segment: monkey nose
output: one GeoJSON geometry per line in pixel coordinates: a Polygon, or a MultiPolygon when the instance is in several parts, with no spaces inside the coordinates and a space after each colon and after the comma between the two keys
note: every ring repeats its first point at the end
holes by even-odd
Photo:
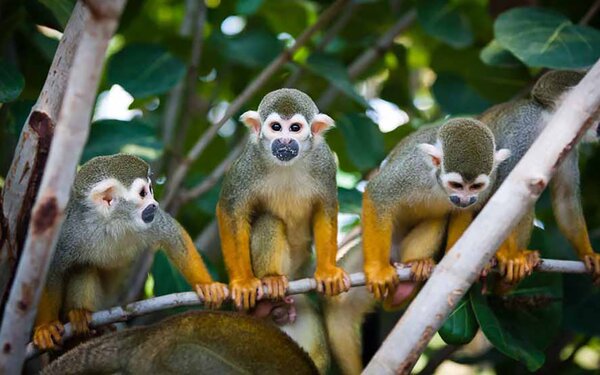
{"type": "Polygon", "coordinates": [[[146,223],[150,223],[153,221],[158,206],[153,203],[149,205],[142,211],[142,220],[146,223]]]}
{"type": "Polygon", "coordinates": [[[460,206],[461,201],[459,197],[455,195],[451,195],[449,198],[451,202],[455,205],[460,206]]]}
{"type": "Polygon", "coordinates": [[[288,161],[292,159],[298,155],[299,151],[299,147],[298,143],[294,140],[290,140],[287,144],[283,143],[283,139],[276,139],[272,144],[271,151],[274,156],[281,161],[288,161]]]}

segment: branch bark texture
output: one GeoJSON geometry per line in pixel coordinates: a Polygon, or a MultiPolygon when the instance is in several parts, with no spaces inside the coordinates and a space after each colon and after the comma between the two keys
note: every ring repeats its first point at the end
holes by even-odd
{"type": "Polygon", "coordinates": [[[78,4],[77,9],[83,8],[83,20],[84,26],[81,34],[74,37],[80,38],[73,60],[71,72],[68,76],[65,92],[41,185],[32,212],[32,216],[24,249],[17,271],[14,284],[11,290],[0,330],[0,373],[9,374],[20,374],[25,356],[26,345],[34,320],[37,306],[64,217],[64,211],[67,204],[77,165],[89,133],[89,125],[107,47],[118,23],[118,18],[125,4],[125,0],[96,1],[88,0],[78,4]]]}
{"type": "Polygon", "coordinates": [[[600,60],[592,68],[578,85],[568,94],[539,137],[453,248],[441,261],[426,284],[384,342],[364,371],[365,374],[408,374],[431,339],[466,292],[518,220],[533,205],[547,185],[553,174],[564,158],[575,148],[578,140],[600,115],[600,60]]]}

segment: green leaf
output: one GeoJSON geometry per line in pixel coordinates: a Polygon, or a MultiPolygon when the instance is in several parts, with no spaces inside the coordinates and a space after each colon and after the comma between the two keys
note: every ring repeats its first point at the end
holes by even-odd
{"type": "Polygon", "coordinates": [[[338,196],[340,208],[340,212],[360,214],[362,205],[362,193],[356,189],[347,189],[339,187],[338,190],[338,196]]]}
{"type": "Polygon", "coordinates": [[[92,124],[89,138],[83,154],[82,160],[85,161],[96,156],[123,152],[140,156],[146,159],[153,159],[160,155],[162,148],[162,143],[157,139],[153,128],[139,120],[134,119],[130,121],[112,120],[101,120],[97,121],[92,124]]]}
{"type": "Polygon", "coordinates": [[[135,98],[140,98],[149,96],[162,94],[168,91],[178,83],[185,74],[185,64],[175,57],[165,49],[159,45],[147,44],[130,44],[113,56],[109,62],[107,68],[107,79],[109,84],[119,84],[135,98]]]}
{"type": "Polygon", "coordinates": [[[417,2],[417,14],[420,24],[427,33],[455,48],[463,48],[472,44],[474,39],[467,17],[458,10],[456,4],[447,0],[422,0],[417,2]]]}
{"type": "Polygon", "coordinates": [[[345,140],[345,144],[349,158],[356,167],[361,171],[367,171],[378,166],[385,156],[384,149],[383,135],[376,124],[363,114],[358,113],[346,114],[338,120],[337,125],[345,140]]]}
{"type": "Polygon", "coordinates": [[[241,33],[234,36],[226,36],[219,32],[213,34],[212,44],[218,46],[219,53],[227,60],[251,68],[262,68],[273,60],[283,49],[283,43],[277,39],[275,35],[263,29],[255,29],[253,30],[246,30],[241,33]]]}
{"type": "Polygon", "coordinates": [[[331,56],[323,53],[314,53],[309,56],[306,62],[308,69],[315,74],[325,79],[347,96],[354,100],[361,105],[367,107],[368,105],[364,98],[357,93],[348,75],[345,65],[338,60],[331,56]]]}
{"type": "Polygon", "coordinates": [[[482,97],[466,83],[466,81],[459,76],[451,73],[445,73],[441,72],[438,76],[433,86],[433,93],[438,103],[446,113],[453,114],[472,114],[479,113],[490,107],[491,103],[482,97]]]}
{"type": "Polygon", "coordinates": [[[512,358],[523,362],[530,371],[535,371],[542,366],[545,360],[544,351],[559,332],[562,318],[562,305],[559,301],[562,297],[562,280],[561,275],[536,273],[521,283],[519,287],[504,297],[490,296],[481,294],[481,286],[476,284],[472,289],[470,295],[474,312],[483,332],[488,339],[499,351],[512,358]]]}
{"type": "Polygon", "coordinates": [[[236,8],[235,9],[236,13],[240,14],[241,15],[252,15],[256,13],[263,3],[263,0],[238,0],[236,4],[236,8]]]}
{"type": "Polygon", "coordinates": [[[600,335],[600,290],[592,285],[590,275],[565,275],[565,326],[577,332],[588,335],[600,335]]]}
{"type": "Polygon", "coordinates": [[[500,45],[496,40],[492,40],[481,50],[480,57],[482,61],[488,65],[494,66],[505,67],[517,67],[522,64],[512,53],[500,45]]]}
{"type": "Polygon", "coordinates": [[[161,251],[158,251],[155,255],[155,259],[152,266],[151,271],[154,278],[154,295],[159,296],[174,293],[190,291],[191,287],[187,283],[183,277],[176,268],[172,266],[165,254],[161,251]]]}
{"type": "Polygon", "coordinates": [[[462,298],[460,302],[443,325],[438,332],[443,340],[448,344],[453,345],[463,345],[469,343],[475,336],[479,327],[468,296],[462,298]]]}
{"type": "Polygon", "coordinates": [[[16,67],[4,60],[0,60],[0,103],[6,103],[15,100],[19,96],[23,89],[25,83],[24,78],[16,67]]]}
{"type": "Polygon", "coordinates": [[[600,31],[590,27],[574,24],[566,17],[553,11],[541,8],[530,8],[524,7],[512,9],[501,14],[496,20],[494,27],[496,40],[526,64],[533,67],[543,67],[555,69],[572,69],[590,66],[600,58],[600,31]]]}
{"type": "Polygon", "coordinates": [[[64,29],[70,17],[72,11],[75,4],[75,0],[39,0],[39,2],[46,6],[52,13],[56,19],[64,29]]]}

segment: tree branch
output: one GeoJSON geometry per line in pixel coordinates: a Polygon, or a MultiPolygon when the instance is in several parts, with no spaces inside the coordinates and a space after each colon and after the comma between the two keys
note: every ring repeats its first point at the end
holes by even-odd
{"type": "Polygon", "coordinates": [[[108,43],[118,24],[118,18],[125,4],[125,0],[97,1],[88,0],[77,6],[84,8],[84,25],[80,38],[79,46],[74,56],[72,69],[67,82],[63,101],[39,192],[32,211],[32,217],[22,256],[18,267],[14,284],[11,290],[0,330],[0,373],[9,374],[20,374],[25,356],[26,344],[35,316],[37,306],[64,217],[64,213],[75,174],[76,168],[88,136],[90,120],[108,43]]]}
{"type": "MultiPolygon", "coordinates": [[[[348,67],[348,74],[350,79],[354,80],[387,51],[391,48],[396,37],[410,26],[416,17],[416,10],[410,10],[402,17],[378,40],[374,46],[368,49],[354,60],[348,67]]],[[[338,90],[334,85],[330,85],[325,92],[317,101],[318,108],[323,111],[328,108],[336,97],[338,90]]]]}
{"type": "Polygon", "coordinates": [[[348,0],[336,0],[333,4],[322,13],[315,23],[305,30],[296,40],[293,46],[285,50],[262,71],[256,79],[252,81],[236,99],[229,105],[222,118],[217,122],[211,125],[203,134],[189,152],[187,156],[180,164],[173,174],[168,183],[165,196],[162,203],[167,208],[169,207],[177,193],[192,163],[195,162],[217,134],[219,129],[266,83],[279,69],[282,65],[289,61],[293,56],[302,46],[308,42],[312,35],[326,25],[332,18],[336,16],[348,0]]]}
{"type": "Polygon", "coordinates": [[[87,12],[81,3],[77,3],[66,27],[57,49],[47,77],[37,101],[33,107],[23,127],[4,186],[2,198],[3,203],[0,215],[4,215],[4,231],[0,235],[0,305],[4,306],[8,293],[10,281],[19,258],[27,233],[30,217],[31,209],[39,188],[47,158],[55,126],[63,100],[70,71],[75,53],[78,47],[84,26],[84,20],[87,12]]]}
{"type": "MultiPolygon", "coordinates": [[[[92,313],[91,327],[97,327],[114,323],[127,321],[133,318],[172,308],[186,306],[200,306],[202,302],[194,291],[170,294],[128,304],[124,306],[118,306],[105,310],[92,313]]],[[[553,272],[586,273],[585,265],[581,262],[545,259],[536,267],[536,271],[543,272],[553,272]]],[[[314,278],[306,278],[290,282],[285,295],[302,294],[316,290],[317,284],[314,278]]],[[[411,267],[406,265],[400,265],[395,268],[401,281],[410,281],[412,276],[411,267]]],[[[365,278],[362,272],[349,274],[352,287],[365,286],[365,278]]],[[[30,342],[27,348],[27,359],[40,353],[30,342]]],[[[66,323],[63,341],[73,336],[71,325],[66,323]]]]}
{"type": "Polygon", "coordinates": [[[408,374],[427,344],[474,281],[518,220],[533,205],[548,183],[556,169],[586,131],[597,119],[600,114],[600,61],[598,61],[576,87],[570,91],[541,134],[449,253],[441,261],[426,284],[379,349],[365,370],[364,374],[408,374]]]}

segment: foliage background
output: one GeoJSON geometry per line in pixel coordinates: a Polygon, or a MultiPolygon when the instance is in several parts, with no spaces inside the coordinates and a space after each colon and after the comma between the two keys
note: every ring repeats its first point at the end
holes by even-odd
{"type": "MultiPolygon", "coordinates": [[[[356,0],[345,5],[333,21],[296,52],[223,127],[187,175],[184,184],[187,189],[203,182],[243,139],[247,131],[235,120],[243,111],[256,108],[264,93],[288,84],[309,93],[338,124],[326,137],[339,161],[338,179],[344,232],[358,224],[361,185],[401,138],[420,126],[451,116],[477,114],[494,104],[525,95],[537,76],[546,68],[565,69],[585,68],[600,58],[599,2],[546,0],[435,0],[413,1],[385,0],[356,0]],[[356,76],[346,70],[357,57],[374,45],[389,28],[416,9],[416,16],[388,48],[375,49],[378,58],[356,76]],[[322,98],[332,85],[337,89],[332,101],[322,98]]],[[[209,125],[219,120],[228,105],[275,58],[318,18],[331,1],[285,0],[207,0],[200,63],[191,62],[194,30],[200,17],[199,3],[192,0],[129,0],[116,36],[111,42],[84,161],[96,155],[120,152],[135,153],[154,163],[158,197],[163,196],[166,183],[187,152],[209,125]],[[173,118],[167,113],[179,91],[182,96],[180,109],[173,118]]],[[[477,285],[443,330],[444,340],[458,345],[448,345],[436,336],[414,371],[424,373],[451,371],[497,373],[519,373],[528,371],[571,373],[597,372],[600,367],[600,294],[583,275],[535,275],[505,299],[482,296],[477,285]],[[487,340],[480,333],[471,340],[481,324],[487,340]]],[[[58,40],[73,6],[74,0],[0,1],[0,187],[13,157],[13,151],[21,129],[46,77],[58,40]]],[[[218,183],[202,195],[167,207],[197,239],[214,276],[224,281],[226,277],[215,236],[214,211],[219,189],[218,183]]],[[[582,146],[582,198],[593,244],[600,248],[600,199],[598,193],[600,153],[598,147],[582,146]]],[[[544,257],[574,259],[573,251],[557,230],[546,193],[537,206],[537,216],[544,229],[536,228],[531,248],[542,250],[544,257]]],[[[159,295],[189,289],[161,254],[157,255],[146,286],[146,295],[159,295]]],[[[365,323],[365,360],[374,352],[399,315],[377,311],[365,323]]]]}

